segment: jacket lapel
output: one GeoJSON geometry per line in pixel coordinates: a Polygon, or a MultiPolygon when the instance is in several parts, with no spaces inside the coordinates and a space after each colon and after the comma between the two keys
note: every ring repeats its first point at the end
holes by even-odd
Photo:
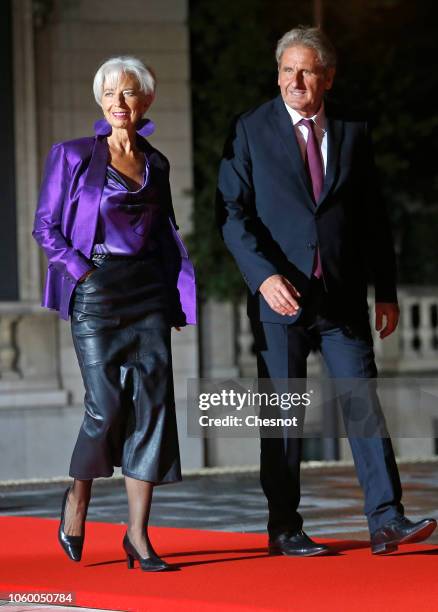
{"type": "Polygon", "coordinates": [[[287,162],[289,168],[296,176],[304,194],[305,194],[304,203],[313,210],[315,206],[313,200],[311,182],[305,167],[304,163],[291,119],[284,105],[282,97],[278,96],[274,101],[274,112],[271,117],[274,128],[288,155],[287,162]]]}
{"type": "MultiPolygon", "coordinates": [[[[88,258],[90,258],[93,246],[98,219],[100,202],[105,182],[106,173],[106,169],[108,162],[108,146],[106,138],[106,134],[97,134],[88,168],[85,178],[78,204],[72,239],[73,245],[88,258]]],[[[150,161],[150,173],[157,175],[161,172],[161,168],[157,168],[153,147],[143,138],[139,136],[138,141],[139,146],[144,150],[150,161]]]]}
{"type": "Polygon", "coordinates": [[[150,166],[150,172],[151,182],[158,186],[162,194],[166,193],[166,195],[163,199],[163,204],[174,228],[178,230],[179,228],[176,222],[174,211],[173,209],[169,187],[169,178],[168,174],[163,167],[163,163],[160,156],[151,144],[145,138],[139,138],[138,141],[139,148],[141,148],[149,160],[150,166]]]}
{"type": "MultiPolygon", "coordinates": [[[[291,169],[296,175],[299,183],[306,195],[305,202],[307,206],[313,210],[315,209],[312,193],[312,185],[304,163],[292,123],[281,96],[278,96],[274,102],[274,112],[272,116],[272,122],[277,133],[288,155],[291,169]]],[[[339,161],[339,154],[344,130],[342,121],[330,116],[330,111],[327,111],[326,117],[327,125],[327,167],[322,191],[317,206],[320,206],[326,199],[336,179],[339,161]]]]}
{"type": "Polygon", "coordinates": [[[326,116],[327,128],[327,164],[323,187],[317,206],[319,207],[324,201],[328,195],[332,187],[337,175],[339,160],[339,155],[343,134],[343,122],[340,120],[332,118],[329,114],[326,116]]]}
{"type": "Polygon", "coordinates": [[[98,218],[100,201],[104,185],[108,160],[108,147],[105,136],[97,136],[96,138],[87,172],[81,192],[78,204],[76,221],[74,227],[73,242],[74,246],[84,254],[88,259],[91,255],[98,218]]]}

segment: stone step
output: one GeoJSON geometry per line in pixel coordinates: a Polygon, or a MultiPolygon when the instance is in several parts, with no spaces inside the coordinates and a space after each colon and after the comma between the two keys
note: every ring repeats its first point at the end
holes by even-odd
{"type": "Polygon", "coordinates": [[[42,407],[63,406],[67,404],[68,399],[68,395],[67,391],[59,389],[49,389],[35,390],[29,389],[25,391],[22,390],[14,392],[11,391],[0,393],[0,408],[15,408],[42,407]]]}

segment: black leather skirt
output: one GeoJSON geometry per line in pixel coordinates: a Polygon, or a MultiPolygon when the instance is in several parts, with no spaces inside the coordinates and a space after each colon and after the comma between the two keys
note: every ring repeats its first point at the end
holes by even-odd
{"type": "Polygon", "coordinates": [[[121,466],[123,474],[140,480],[162,484],[181,480],[181,472],[174,399],[169,321],[167,313],[167,297],[163,274],[159,260],[152,256],[142,260],[126,257],[105,257],[93,258],[96,269],[84,282],[77,285],[73,298],[71,321],[72,336],[85,388],[85,415],[71,459],[70,476],[80,479],[88,479],[112,476],[114,466],[121,466]]]}

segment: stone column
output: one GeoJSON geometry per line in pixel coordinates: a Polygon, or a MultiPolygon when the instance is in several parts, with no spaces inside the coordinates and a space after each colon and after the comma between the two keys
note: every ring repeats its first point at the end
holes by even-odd
{"type": "Polygon", "coordinates": [[[12,381],[19,378],[19,372],[17,371],[16,364],[18,356],[15,334],[16,324],[19,318],[19,315],[12,314],[0,314],[0,377],[2,381],[12,381]]]}
{"type": "Polygon", "coordinates": [[[32,0],[15,0],[12,4],[13,8],[14,103],[15,107],[15,156],[16,178],[16,198],[19,289],[20,300],[40,301],[41,279],[38,248],[31,236],[34,214],[38,191],[37,147],[37,124],[36,107],[32,5],[32,0]]]}

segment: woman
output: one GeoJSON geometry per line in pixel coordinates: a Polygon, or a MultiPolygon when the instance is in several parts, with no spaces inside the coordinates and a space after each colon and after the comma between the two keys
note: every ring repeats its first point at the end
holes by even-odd
{"type": "Polygon", "coordinates": [[[104,116],[95,126],[96,136],[53,145],[48,158],[36,213],[33,235],[46,253],[48,266],[43,306],[56,309],[64,319],[71,317],[72,336],[85,387],[85,415],[73,453],[69,472],[74,481],[64,494],[58,538],[61,545],[71,560],[80,561],[83,547],[86,516],[94,478],[112,476],[114,466],[122,466],[130,509],[128,527],[123,542],[130,569],[138,559],[143,571],[161,571],[169,567],[154,551],[148,537],[147,528],[154,485],[181,480],[180,462],[173,393],[170,327],[196,323],[194,272],[186,250],[177,233],[169,186],[169,162],[144,139],[154,131],[153,122],[141,119],[154,99],[155,78],[137,58],[117,57],[104,62],[95,75],[93,89],[104,116]]]}

